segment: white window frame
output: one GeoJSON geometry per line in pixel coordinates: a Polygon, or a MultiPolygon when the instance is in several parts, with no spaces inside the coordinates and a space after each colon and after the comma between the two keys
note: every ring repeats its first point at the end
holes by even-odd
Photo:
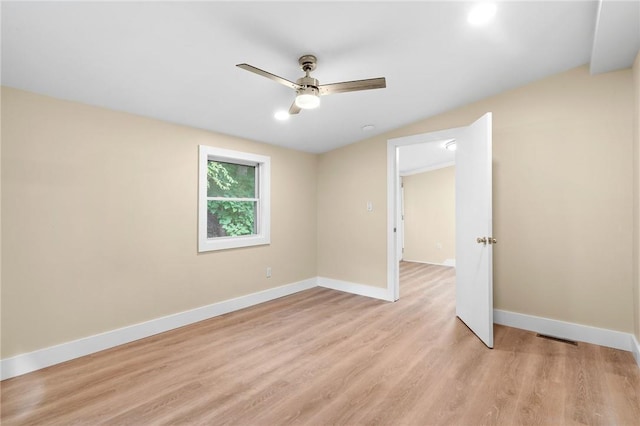
{"type": "Polygon", "coordinates": [[[198,231],[198,251],[202,252],[270,244],[270,157],[226,149],[199,145],[199,182],[198,231]],[[257,234],[242,236],[207,238],[207,176],[208,164],[209,160],[256,166],[257,173],[257,207],[256,222],[257,234]]]}

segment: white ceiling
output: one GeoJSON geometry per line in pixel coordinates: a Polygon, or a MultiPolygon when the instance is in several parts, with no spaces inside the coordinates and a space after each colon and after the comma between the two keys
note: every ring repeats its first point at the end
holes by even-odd
{"type": "Polygon", "coordinates": [[[598,13],[590,67],[591,73],[595,74],[629,67],[633,62],[640,48],[640,0],[616,1],[608,0],[601,3],[598,13]]]}
{"type": "MultiPolygon", "coordinates": [[[[621,67],[631,66],[628,58],[612,57],[606,43],[619,43],[610,33],[618,34],[616,20],[604,19],[598,23],[598,32],[609,35],[594,49],[594,35],[599,7],[598,1],[521,1],[499,2],[494,22],[485,27],[470,27],[465,18],[473,3],[453,1],[402,2],[2,2],[2,6],[2,85],[26,90],[310,152],[323,152],[346,145],[561,71],[589,63],[593,54],[603,51],[602,61],[621,67]],[[322,105],[316,110],[304,111],[284,122],[274,120],[274,111],[288,108],[295,94],[291,89],[234,66],[245,62],[293,81],[302,75],[296,60],[305,53],[318,56],[318,68],[312,75],[323,83],[385,76],[388,88],[322,97],[322,105]],[[364,133],[360,128],[371,123],[376,129],[364,133]]],[[[631,32],[629,43],[638,43],[631,32]]]]}
{"type": "Polygon", "coordinates": [[[453,165],[455,162],[455,151],[446,150],[445,145],[450,140],[441,140],[443,141],[418,143],[410,145],[400,146],[398,151],[399,153],[398,158],[399,174],[403,176],[430,171],[453,165]]]}

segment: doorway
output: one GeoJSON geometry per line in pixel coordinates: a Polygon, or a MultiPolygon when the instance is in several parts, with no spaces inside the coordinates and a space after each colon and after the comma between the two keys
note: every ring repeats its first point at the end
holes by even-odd
{"type": "Polygon", "coordinates": [[[455,266],[455,153],[452,149],[451,141],[442,142],[435,142],[399,147],[399,170],[401,183],[400,196],[401,210],[399,231],[400,243],[398,253],[404,261],[446,266],[455,266]]]}
{"type": "Polygon", "coordinates": [[[456,244],[456,314],[489,348],[493,347],[493,285],[492,252],[495,241],[492,234],[492,113],[487,113],[469,126],[450,129],[387,140],[387,292],[395,301],[400,298],[398,252],[402,246],[401,235],[398,231],[401,219],[400,200],[401,189],[399,167],[400,147],[429,143],[440,144],[455,141],[457,146],[455,158],[456,166],[455,178],[456,244]]]}
{"type": "Polygon", "coordinates": [[[388,140],[387,151],[388,166],[387,171],[387,200],[388,205],[387,226],[387,254],[388,292],[393,296],[393,300],[398,300],[400,296],[399,275],[399,268],[398,261],[402,256],[403,237],[402,226],[402,193],[400,161],[400,149],[409,150],[411,156],[415,158],[426,155],[431,164],[424,162],[420,166],[418,161],[405,167],[405,172],[416,172],[427,171],[435,166],[450,166],[455,164],[455,158],[446,155],[439,157],[438,151],[446,151],[444,147],[447,143],[456,142],[456,137],[462,134],[466,128],[462,127],[435,132],[415,135],[388,140]]]}

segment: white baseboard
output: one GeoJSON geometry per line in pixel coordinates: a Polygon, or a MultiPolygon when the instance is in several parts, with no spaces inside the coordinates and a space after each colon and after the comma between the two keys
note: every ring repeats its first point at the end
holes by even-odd
{"type": "Polygon", "coordinates": [[[632,351],[635,358],[636,362],[640,368],[640,344],[635,335],[632,335],[632,347],[633,345],[632,351]]]}
{"type": "MultiPolygon", "coordinates": [[[[77,358],[200,321],[259,304],[318,286],[388,301],[394,301],[387,289],[321,277],[315,277],[302,281],[270,289],[141,323],[12,357],[0,361],[0,380],[14,377],[77,358]]],[[[571,323],[500,310],[494,310],[494,323],[519,328],[561,338],[596,344],[632,352],[640,368],[640,344],[632,334],[571,323]]]]}
{"type": "MultiPolygon", "coordinates": [[[[494,312],[494,323],[535,332],[546,335],[575,341],[584,342],[634,352],[634,342],[635,338],[632,334],[617,331],[594,327],[534,316],[496,309],[494,312]]],[[[636,351],[640,351],[635,340],[636,351]]],[[[638,360],[638,354],[635,359],[638,360]]]]}
{"type": "Polygon", "coordinates": [[[403,258],[402,261],[416,263],[432,265],[441,266],[448,266],[455,267],[455,259],[447,259],[442,263],[428,262],[426,261],[414,260],[403,258]]]}
{"type": "Polygon", "coordinates": [[[393,297],[390,296],[387,288],[376,287],[327,278],[323,277],[318,277],[317,279],[318,286],[350,293],[388,301],[393,301],[393,297]]]}
{"type": "Polygon", "coordinates": [[[0,361],[0,380],[17,376],[80,357],[190,324],[262,303],[318,286],[316,277],[306,280],[278,287],[223,301],[187,311],[178,313],[65,343],[4,359],[0,361]]]}

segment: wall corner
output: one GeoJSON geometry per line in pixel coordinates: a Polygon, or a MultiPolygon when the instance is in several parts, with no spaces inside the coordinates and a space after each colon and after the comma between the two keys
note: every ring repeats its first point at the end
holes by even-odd
{"type": "Polygon", "coordinates": [[[632,261],[633,267],[632,278],[634,309],[634,332],[636,341],[640,341],[640,51],[638,52],[632,67],[634,88],[633,139],[633,247],[632,251],[633,255],[632,261]]]}

